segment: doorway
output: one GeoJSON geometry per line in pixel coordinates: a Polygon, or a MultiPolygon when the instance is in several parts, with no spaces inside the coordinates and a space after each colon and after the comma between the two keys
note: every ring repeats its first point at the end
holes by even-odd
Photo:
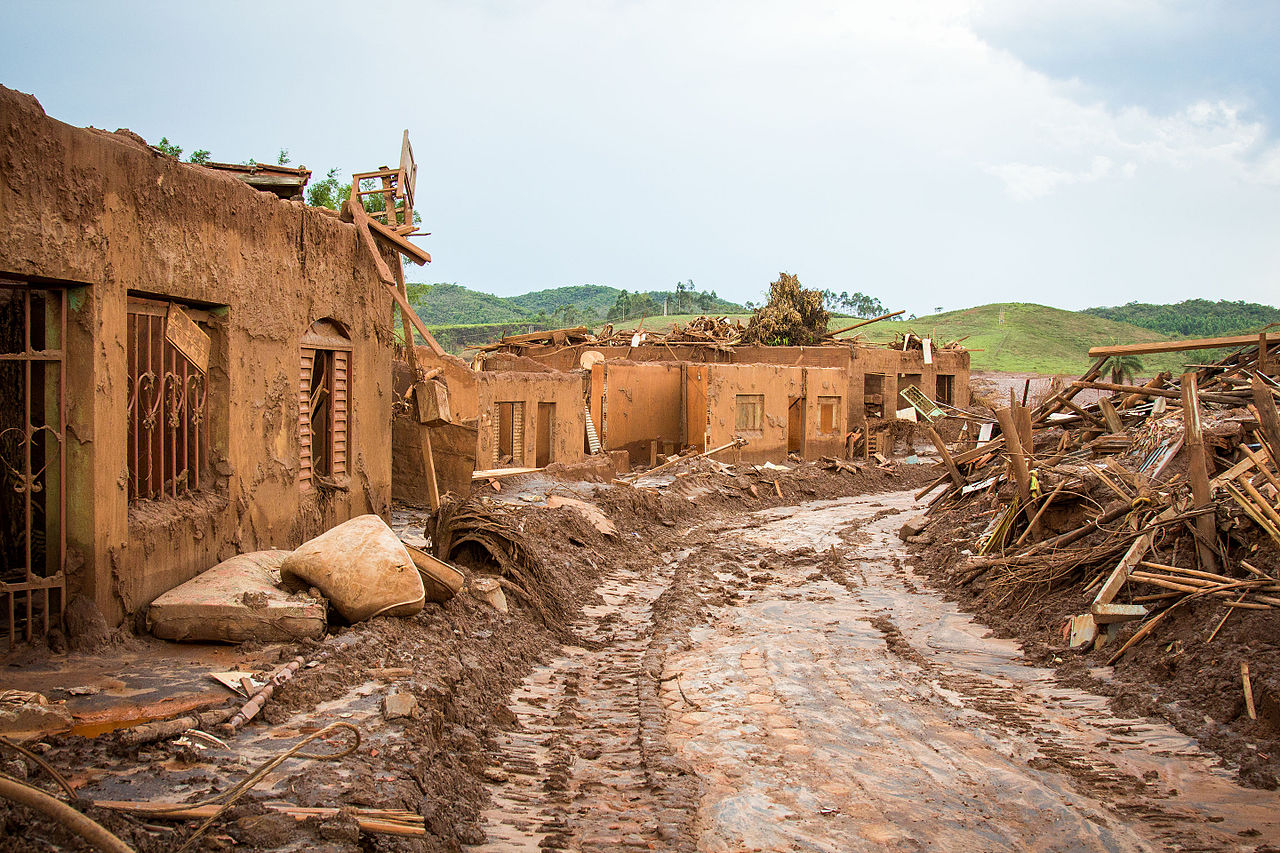
{"type": "Polygon", "coordinates": [[[552,461],[555,418],[555,403],[539,402],[537,410],[535,457],[535,467],[544,468],[552,461]]]}
{"type": "Polygon", "coordinates": [[[804,456],[805,415],[805,397],[789,397],[787,444],[787,453],[795,453],[804,456]]]}

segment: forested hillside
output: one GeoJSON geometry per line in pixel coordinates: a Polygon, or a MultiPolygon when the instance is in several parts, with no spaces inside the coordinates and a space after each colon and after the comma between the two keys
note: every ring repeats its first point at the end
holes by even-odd
{"type": "Polygon", "coordinates": [[[1173,304],[1154,304],[1133,302],[1121,306],[1086,309],[1083,313],[1106,319],[1122,322],[1165,333],[1173,337],[1210,337],[1254,332],[1271,323],[1280,322],[1280,309],[1271,306],[1241,301],[1213,301],[1196,299],[1173,304]]]}

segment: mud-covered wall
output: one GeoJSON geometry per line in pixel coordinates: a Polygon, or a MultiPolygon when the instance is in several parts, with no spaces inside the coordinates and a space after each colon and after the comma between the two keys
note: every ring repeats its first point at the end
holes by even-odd
{"type": "Polygon", "coordinates": [[[737,365],[690,365],[690,377],[705,386],[706,449],[715,448],[741,436],[749,443],[744,447],[723,452],[717,458],[727,461],[751,463],[784,461],[788,452],[789,406],[793,399],[802,399],[805,412],[801,453],[807,459],[825,455],[843,456],[846,419],[844,401],[847,395],[847,373],[841,369],[757,364],[737,365]],[[740,396],[759,396],[763,398],[763,415],[759,429],[740,429],[737,424],[740,396]],[[821,431],[819,397],[837,397],[837,416],[830,432],[821,431]]]}
{"type": "Polygon", "coordinates": [[[968,405],[970,382],[970,354],[966,351],[936,351],[932,353],[932,364],[925,364],[922,351],[916,350],[902,351],[880,347],[860,346],[853,349],[853,359],[850,366],[850,423],[859,424],[865,422],[865,401],[866,375],[871,374],[883,375],[883,398],[886,419],[894,419],[896,410],[908,408],[909,403],[898,394],[908,384],[915,384],[906,377],[919,376],[918,388],[931,399],[938,399],[937,378],[940,374],[953,377],[953,405],[963,407],[968,405]]]}
{"type": "Polygon", "coordinates": [[[538,454],[538,436],[545,423],[542,416],[546,409],[539,404],[552,404],[554,408],[549,426],[550,454],[549,462],[573,463],[584,458],[585,426],[584,395],[584,376],[576,373],[476,372],[479,408],[476,467],[480,469],[499,467],[498,424],[498,404],[520,402],[523,406],[523,458],[510,463],[517,467],[534,467],[538,454]]]}
{"type": "Polygon", "coordinates": [[[135,134],[76,128],[46,117],[34,98],[0,87],[0,273],[68,285],[71,308],[67,371],[69,410],[67,431],[70,588],[93,597],[113,622],[140,609],[157,595],[235,553],[264,548],[289,548],[355,514],[390,511],[391,300],[352,227],[319,210],[256,191],[234,178],[189,165],[150,150],[135,134]],[[211,481],[190,497],[129,504],[126,469],[127,409],[126,305],[129,292],[205,307],[213,317],[209,412],[211,481]],[[313,321],[327,317],[340,321],[351,333],[349,483],[343,490],[303,492],[299,487],[298,389],[300,378],[300,338],[313,321]]]}
{"type": "Polygon", "coordinates": [[[672,443],[678,451],[685,445],[682,371],[686,368],[680,363],[657,363],[605,362],[593,366],[591,380],[591,411],[605,450],[626,450],[633,463],[649,464],[650,460],[651,442],[658,441],[660,451],[665,443],[672,443]]]}

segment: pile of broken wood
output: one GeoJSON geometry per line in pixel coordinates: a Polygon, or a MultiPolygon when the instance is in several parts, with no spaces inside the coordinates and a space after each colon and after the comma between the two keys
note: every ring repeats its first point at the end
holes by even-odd
{"type": "MultiPolygon", "coordinates": [[[[643,320],[636,329],[615,328],[607,323],[598,334],[583,326],[504,336],[496,342],[480,345],[470,345],[465,348],[481,353],[501,351],[521,356],[531,349],[550,346],[559,347],[579,346],[590,347],[637,347],[643,344],[660,345],[701,346],[726,351],[742,343],[747,327],[739,320],[721,316],[699,316],[685,324],[677,324],[665,331],[643,328],[643,320]]],[[[898,334],[892,347],[901,350],[959,350],[964,338],[938,345],[930,338],[908,332],[898,334]]],[[[861,340],[860,336],[839,337],[858,328],[901,315],[905,311],[897,311],[856,322],[851,325],[828,332],[820,341],[821,346],[847,345],[861,340]]]]}
{"type": "MultiPolygon", "coordinates": [[[[1164,373],[1142,386],[1099,381],[1107,355],[1140,347],[1095,348],[1089,354],[1102,356],[1087,373],[1032,410],[1015,402],[995,413],[997,425],[985,426],[970,446],[949,447],[930,429],[947,471],[917,497],[948,484],[930,503],[930,514],[945,507],[968,516],[969,559],[958,569],[961,584],[979,582],[999,601],[1015,608],[1050,590],[1078,584],[1092,597],[1090,608],[1063,627],[1073,646],[1106,642],[1124,621],[1147,620],[1110,659],[1114,662],[1173,610],[1191,602],[1214,601],[1224,606],[1219,626],[1235,611],[1280,607],[1280,417],[1277,413],[1280,385],[1275,379],[1280,336],[1273,335],[1210,364],[1197,365],[1178,379],[1164,373]],[[1074,399],[1086,387],[1111,393],[1094,403],[1080,406],[1074,399]]],[[[1195,350],[1239,338],[1189,342],[1195,350]]],[[[1175,342],[1151,347],[1180,348],[1175,342]]]]}

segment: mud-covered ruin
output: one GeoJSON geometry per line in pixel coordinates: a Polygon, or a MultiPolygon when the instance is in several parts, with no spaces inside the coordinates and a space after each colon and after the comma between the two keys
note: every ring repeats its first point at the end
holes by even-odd
{"type": "MultiPolygon", "coordinates": [[[[0,87],[0,648],[0,850],[614,851],[619,850],[1273,850],[1280,841],[1279,520],[1277,336],[1198,342],[1236,349],[1177,381],[1163,374],[1138,387],[1101,382],[1102,363],[1036,401],[978,388],[964,347],[907,331],[890,345],[810,327],[803,346],[746,344],[743,326],[710,316],[671,331],[558,329],[506,337],[458,357],[443,350],[407,303],[404,264],[429,262],[413,215],[416,166],[406,130],[397,166],[352,174],[351,197],[337,212],[301,202],[307,169],[182,163],[129,132],[71,127],[47,116],[33,97],[0,87]]],[[[747,327],[778,344],[778,318],[747,327]]]]}

